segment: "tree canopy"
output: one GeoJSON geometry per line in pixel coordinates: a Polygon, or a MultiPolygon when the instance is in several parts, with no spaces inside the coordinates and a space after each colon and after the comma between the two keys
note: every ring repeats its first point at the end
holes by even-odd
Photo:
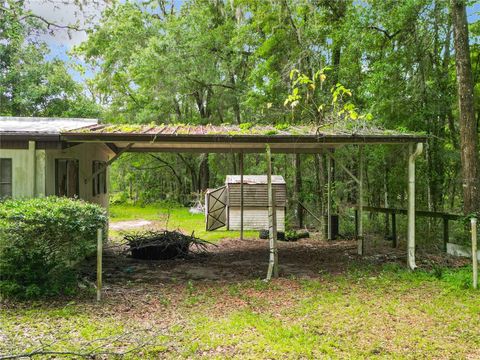
{"type": "MultiPolygon", "coordinates": [[[[420,165],[419,205],[432,210],[458,210],[462,203],[459,113],[456,79],[452,13],[452,5],[458,0],[371,0],[358,2],[350,0],[185,0],[180,5],[166,0],[109,2],[98,23],[88,30],[88,39],[73,50],[72,57],[89,68],[94,78],[76,84],[61,60],[45,61],[46,46],[30,40],[29,32],[47,26],[36,17],[24,18],[20,1],[4,0],[4,8],[17,7],[17,11],[1,10],[5,16],[0,25],[0,79],[1,113],[14,115],[45,114],[94,114],[100,106],[102,119],[108,122],[149,123],[184,123],[201,124],[238,123],[247,128],[252,124],[323,124],[334,121],[328,114],[340,112],[354,124],[372,121],[385,128],[425,132],[430,136],[424,160],[420,165]],[[87,97],[85,87],[94,95],[95,104],[87,97]]],[[[152,156],[132,155],[117,163],[113,177],[118,189],[134,189],[138,183],[139,196],[151,201],[166,189],[170,196],[178,200],[187,198],[189,194],[223,182],[224,174],[238,171],[238,159],[233,155],[189,155],[164,154],[152,156]]],[[[369,150],[367,165],[369,171],[381,171],[385,176],[368,178],[368,202],[372,204],[401,204],[404,199],[404,151],[393,148],[369,150]],[[373,189],[385,188],[385,198],[373,189]]],[[[295,161],[287,156],[276,164],[276,171],[292,179],[302,170],[315,169],[304,174],[300,191],[306,199],[320,206],[323,181],[321,173],[325,167],[322,157],[304,156],[302,161],[295,161]]],[[[479,93],[480,73],[480,26],[477,14],[469,25],[470,56],[474,90],[474,120],[478,122],[480,115],[479,93]]],[[[262,172],[263,158],[252,156],[246,160],[247,172],[262,172]]],[[[356,163],[345,155],[343,160],[353,168],[356,163]]],[[[344,197],[337,188],[338,198],[344,197]]],[[[460,1],[461,7],[470,4],[460,1]]]]}

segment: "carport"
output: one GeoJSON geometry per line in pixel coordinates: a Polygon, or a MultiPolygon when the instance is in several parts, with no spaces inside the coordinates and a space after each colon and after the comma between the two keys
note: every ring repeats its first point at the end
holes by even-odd
{"type": "MultiPolygon", "coordinates": [[[[60,140],[70,146],[80,143],[105,143],[115,154],[107,163],[109,165],[125,152],[154,152],[235,153],[240,154],[240,175],[243,180],[243,156],[248,153],[266,153],[269,207],[269,243],[270,253],[267,279],[278,276],[277,233],[273,200],[272,173],[272,153],[322,153],[327,155],[327,214],[328,238],[331,239],[332,177],[332,163],[333,159],[357,184],[358,216],[357,253],[362,256],[364,252],[363,213],[364,208],[363,191],[364,165],[364,146],[369,145],[398,145],[404,147],[408,154],[408,189],[407,264],[410,269],[415,269],[415,159],[421,154],[426,137],[421,135],[387,130],[363,128],[348,130],[331,125],[325,126],[284,126],[277,128],[273,126],[252,126],[247,128],[237,125],[128,125],[95,124],[74,130],[65,131],[60,134],[60,140]],[[355,149],[355,154],[358,158],[358,167],[355,174],[335,158],[334,150],[346,146],[350,146],[355,149]]],[[[241,188],[241,219],[243,218],[243,182],[241,188]]],[[[241,220],[241,238],[243,236],[243,221],[241,220]]],[[[97,172],[105,170],[100,168],[97,172]]]]}

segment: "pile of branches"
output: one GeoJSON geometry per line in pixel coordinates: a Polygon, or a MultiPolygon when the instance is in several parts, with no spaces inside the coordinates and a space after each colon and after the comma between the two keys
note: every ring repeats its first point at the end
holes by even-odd
{"type": "MultiPolygon", "coordinates": [[[[309,238],[310,234],[306,231],[300,231],[288,230],[290,231],[282,232],[278,231],[277,234],[277,240],[282,241],[292,242],[304,238],[309,238]]],[[[269,231],[267,230],[261,230],[259,233],[259,238],[262,239],[269,239],[269,231]]]]}
{"type": "Polygon", "coordinates": [[[124,240],[128,243],[131,254],[133,258],[151,260],[160,260],[180,258],[186,258],[193,248],[196,253],[208,253],[207,249],[208,245],[215,245],[207,241],[195,237],[193,233],[189,236],[177,231],[160,230],[162,231],[147,231],[139,233],[125,235],[124,240]]]}

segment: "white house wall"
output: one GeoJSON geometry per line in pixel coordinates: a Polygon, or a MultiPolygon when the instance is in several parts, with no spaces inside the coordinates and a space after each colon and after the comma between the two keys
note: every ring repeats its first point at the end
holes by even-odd
{"type": "Polygon", "coordinates": [[[108,208],[108,183],[109,175],[107,169],[107,193],[93,196],[92,187],[92,161],[108,161],[113,154],[111,150],[103,144],[89,143],[85,143],[61,150],[46,150],[46,195],[55,195],[55,159],[75,159],[79,160],[79,197],[87,201],[97,203],[108,208]]]}
{"type": "Polygon", "coordinates": [[[34,153],[32,148],[30,149],[0,149],[0,158],[8,158],[12,159],[12,198],[26,198],[45,195],[45,150],[35,150],[34,153]],[[33,154],[35,154],[35,160],[33,160],[33,154]]]}

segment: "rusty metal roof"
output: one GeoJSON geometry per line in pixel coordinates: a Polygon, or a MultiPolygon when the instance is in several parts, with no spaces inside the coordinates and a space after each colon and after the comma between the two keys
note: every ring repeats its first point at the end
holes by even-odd
{"type": "Polygon", "coordinates": [[[352,144],[407,144],[427,141],[425,135],[401,132],[370,127],[354,126],[347,129],[338,124],[314,125],[253,125],[245,123],[240,125],[224,124],[219,125],[157,124],[142,125],[138,124],[98,124],[95,119],[28,118],[0,118],[0,144],[10,141],[24,141],[28,140],[56,142],[63,146],[73,143],[94,142],[107,144],[113,151],[146,152],[263,152],[267,143],[273,152],[282,153],[316,153],[322,148],[330,148],[352,144]]]}
{"type": "Polygon", "coordinates": [[[62,134],[69,136],[74,134],[79,135],[83,134],[88,135],[94,134],[113,135],[152,135],[156,136],[171,135],[177,135],[236,136],[244,135],[251,136],[349,136],[386,137],[417,138],[421,135],[390,130],[385,130],[377,128],[353,127],[347,130],[339,126],[330,124],[322,125],[283,125],[279,126],[267,125],[257,125],[243,124],[239,125],[231,124],[211,125],[171,124],[151,125],[129,124],[93,124],[79,129],[66,131],[62,134]]]}

